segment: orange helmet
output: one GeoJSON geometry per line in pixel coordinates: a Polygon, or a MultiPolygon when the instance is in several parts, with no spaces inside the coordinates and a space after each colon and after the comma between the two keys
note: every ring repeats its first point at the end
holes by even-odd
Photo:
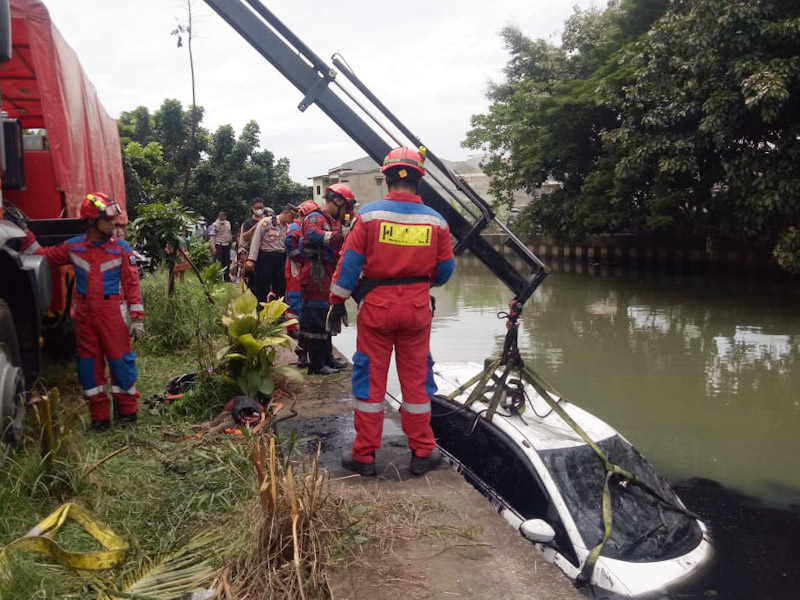
{"type": "Polygon", "coordinates": [[[304,217],[320,207],[319,206],[316,201],[312,200],[307,200],[300,204],[298,208],[300,215],[304,217]]]}
{"type": "Polygon", "coordinates": [[[336,195],[342,196],[346,200],[349,202],[355,202],[355,197],[351,189],[345,184],[337,183],[338,184],[333,184],[325,188],[325,195],[327,201],[329,193],[330,192],[336,195]]]}
{"type": "MultiPolygon", "coordinates": [[[[424,165],[425,157],[425,153],[422,147],[419,151],[406,147],[402,147],[391,150],[385,157],[381,171],[386,174],[387,170],[399,167],[408,167],[418,172],[420,177],[424,176],[426,172],[424,165]]],[[[398,174],[402,180],[407,176],[401,171],[398,174]]]]}
{"type": "Polygon", "coordinates": [[[88,193],[82,202],[80,209],[80,219],[95,219],[105,217],[115,217],[122,214],[122,210],[118,203],[111,199],[105,194],[98,192],[88,193]]]}

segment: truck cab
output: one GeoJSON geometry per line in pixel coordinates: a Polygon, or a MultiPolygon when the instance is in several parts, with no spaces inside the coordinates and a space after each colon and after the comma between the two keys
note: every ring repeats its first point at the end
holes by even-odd
{"type": "MultiPolygon", "coordinates": [[[[71,334],[70,310],[74,277],[70,266],[51,270],[45,258],[34,253],[19,251],[28,227],[42,246],[58,244],[85,231],[79,216],[80,203],[88,192],[104,191],[124,208],[126,204],[121,151],[116,122],[104,110],[76,55],[50,19],[46,6],[39,0],[0,0],[0,157],[2,161],[2,188],[0,192],[0,443],[11,446],[20,440],[25,395],[41,374],[41,349],[44,344],[60,355],[69,351],[71,334]]],[[[127,214],[121,215],[120,226],[127,224],[127,214]]]]}

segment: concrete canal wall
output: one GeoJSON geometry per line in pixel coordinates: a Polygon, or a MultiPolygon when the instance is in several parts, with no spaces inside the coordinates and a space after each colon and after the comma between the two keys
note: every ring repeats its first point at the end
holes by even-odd
{"type": "MultiPolygon", "coordinates": [[[[763,275],[782,278],[787,276],[768,252],[732,246],[707,247],[705,240],[644,237],[629,235],[595,235],[576,241],[560,241],[545,236],[529,239],[527,245],[545,262],[554,260],[592,265],[658,270],[674,270],[694,272],[763,275]]],[[[506,254],[511,252],[504,244],[505,236],[501,234],[486,234],[485,238],[496,249],[506,254]]]]}

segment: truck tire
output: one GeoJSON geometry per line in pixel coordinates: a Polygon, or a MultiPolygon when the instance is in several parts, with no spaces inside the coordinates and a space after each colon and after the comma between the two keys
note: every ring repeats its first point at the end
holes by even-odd
{"type": "Polygon", "coordinates": [[[23,373],[21,367],[21,358],[17,336],[12,314],[5,301],[0,300],[0,465],[4,461],[12,447],[18,444],[21,439],[25,410],[25,389],[23,373]]]}
{"type": "Polygon", "coordinates": [[[3,345],[13,365],[21,366],[21,358],[17,336],[12,315],[10,309],[5,301],[0,298],[0,345],[3,345]]]}

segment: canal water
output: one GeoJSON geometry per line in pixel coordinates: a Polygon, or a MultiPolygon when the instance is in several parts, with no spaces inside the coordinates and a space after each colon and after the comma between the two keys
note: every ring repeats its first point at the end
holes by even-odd
{"type": "MultiPolygon", "coordinates": [[[[519,344],[524,360],[567,398],[611,424],[631,441],[661,473],[674,482],[684,502],[708,523],[715,551],[713,559],[698,577],[670,591],[668,598],[777,599],[799,597],[800,560],[795,551],[800,532],[800,286],[672,274],[621,273],[598,268],[581,273],[553,272],[527,303],[521,321],[519,344]]],[[[495,315],[507,305],[511,295],[481,263],[461,257],[451,282],[433,292],[438,300],[430,348],[437,362],[481,361],[501,350],[506,324],[495,315]]],[[[355,350],[355,327],[348,327],[334,342],[347,355],[355,350]]],[[[389,392],[399,391],[396,379],[390,382],[389,392]]]]}

